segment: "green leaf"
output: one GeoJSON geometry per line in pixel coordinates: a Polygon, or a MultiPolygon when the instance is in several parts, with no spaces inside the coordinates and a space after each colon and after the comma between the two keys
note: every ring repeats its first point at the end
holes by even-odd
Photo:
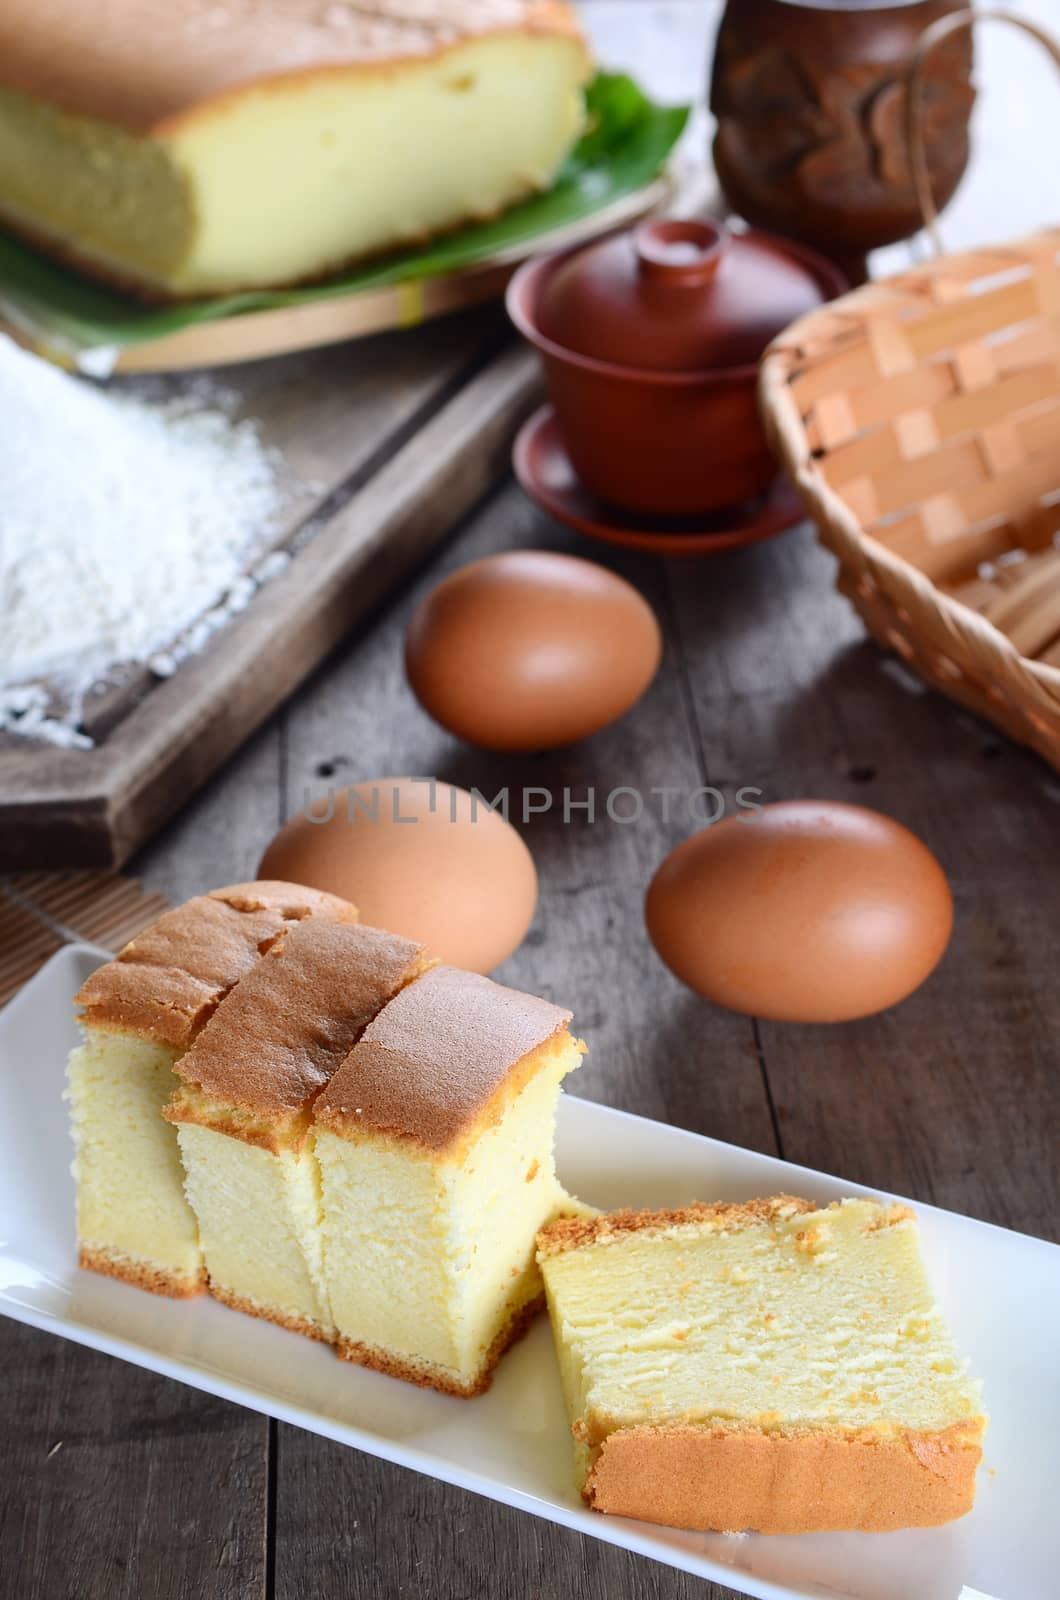
{"type": "Polygon", "coordinates": [[[685,126],[690,108],[657,106],[628,75],[599,72],[587,88],[588,127],[549,191],[517,205],[495,219],[469,226],[423,246],[342,272],[322,283],[292,289],[252,291],[166,306],[146,306],[69,271],[16,238],[0,230],[0,298],[23,312],[41,338],[52,337],[81,347],[118,346],[156,338],[202,322],[256,310],[292,306],[448,273],[593,214],[647,184],[658,174],[685,126]]]}

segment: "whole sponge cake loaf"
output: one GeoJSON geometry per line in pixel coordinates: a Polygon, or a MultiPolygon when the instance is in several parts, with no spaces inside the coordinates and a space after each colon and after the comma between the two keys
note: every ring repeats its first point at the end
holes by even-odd
{"type": "Polygon", "coordinates": [[[188,0],[33,0],[0,0],[0,219],[51,251],[101,276],[157,297],[200,295],[314,279],[348,262],[423,240],[469,220],[484,218],[549,185],[581,128],[589,55],[567,0],[188,0]]]}
{"type": "Polygon", "coordinates": [[[353,1361],[456,1394],[473,1395],[488,1386],[495,1363],[542,1302],[542,1282],[534,1257],[535,1234],[542,1224],[572,1205],[555,1176],[552,1147],[556,1105],[562,1079],[579,1064],[584,1047],[568,1033],[569,1013],[548,1002],[451,967],[438,966],[398,994],[373,1022],[314,1106],[315,1146],[322,1176],[324,1272],[341,1355],[353,1361]]]}
{"type": "Polygon", "coordinates": [[[541,1231],[538,1247],[576,1449],[578,1484],[596,1510],[683,1527],[788,1533],[832,1529],[882,1530],[943,1523],[971,1509],[985,1423],[975,1382],[969,1380],[931,1293],[921,1258],[915,1217],[907,1207],[851,1198],[817,1211],[808,1201],[782,1196],[741,1205],[697,1205],[674,1211],[621,1212],[588,1221],[559,1221],[541,1231]]]}
{"type": "Polygon", "coordinates": [[[212,1295],[230,1305],[327,1341],[333,1334],[321,1259],[319,1178],[312,1149],[307,1144],[312,1104],[378,1011],[430,964],[422,946],[375,928],[313,919],[294,928],[230,994],[174,1068],[180,1081],[163,1114],[176,1128],[186,1175],[186,1192],[197,1219],[212,1295]]]}
{"type": "Polygon", "coordinates": [[[337,897],[285,883],[263,882],[231,886],[197,898],[165,914],[89,977],[77,996],[83,1044],[71,1054],[67,1075],[75,1153],[79,1264],[162,1293],[180,1296],[198,1293],[206,1283],[196,1221],[184,1195],[183,1174],[175,1130],[163,1120],[162,1110],[178,1081],[172,1069],[225,996],[291,927],[307,918],[355,922],[357,909],[337,897]]]}

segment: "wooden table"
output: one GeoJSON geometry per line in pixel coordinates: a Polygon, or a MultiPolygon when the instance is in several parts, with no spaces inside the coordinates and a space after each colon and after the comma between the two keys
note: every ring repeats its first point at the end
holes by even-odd
{"type": "MultiPolygon", "coordinates": [[[[548,788],[557,806],[525,829],[541,875],[540,907],[529,938],[498,976],[571,1005],[592,1050],[576,1084],[578,1094],[1045,1237],[1058,1235],[1057,843],[1060,781],[1037,761],[921,686],[865,639],[857,618],[832,590],[833,565],[805,526],[767,545],[695,564],[622,557],[569,536],[503,483],[416,582],[379,613],[132,867],[175,899],[252,873],[276,823],[329,783],[411,770],[494,791],[504,783],[548,788]],[[688,829],[683,797],[702,785],[760,787],[764,798],[823,796],[875,806],[909,824],[938,854],[954,887],[958,917],[951,951],[925,988],[890,1014],[831,1029],[763,1024],[715,1010],[683,989],[653,956],[640,918],[644,886],[663,855],[688,829]],[[408,694],[401,663],[402,632],[414,604],[440,576],[482,553],[525,545],[588,553],[631,578],[655,605],[667,636],[665,663],[647,698],[620,724],[573,750],[511,760],[469,750],[432,725],[408,694]],[[562,822],[562,791],[625,786],[677,790],[669,822],[653,798],[637,824],[562,822]]],[[[22,1600],[445,1600],[720,1600],[726,1591],[9,1322],[0,1327],[4,1379],[0,1396],[0,1593],[22,1600]]]]}

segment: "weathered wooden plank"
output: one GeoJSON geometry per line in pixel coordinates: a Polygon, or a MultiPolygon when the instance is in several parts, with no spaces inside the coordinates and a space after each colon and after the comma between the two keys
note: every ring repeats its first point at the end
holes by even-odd
{"type": "Polygon", "coordinates": [[[0,1326],[0,1365],[4,1374],[0,1410],[4,1463],[0,1472],[0,1587],[5,1595],[24,1600],[251,1600],[266,1593],[266,1419],[103,1355],[5,1319],[0,1326]]]}
{"type": "Polygon", "coordinates": [[[254,879],[264,839],[268,839],[283,818],[281,786],[285,747],[282,720],[276,716],[227,762],[225,769],[188,802],[173,821],[135,857],[129,869],[178,903],[200,892],[205,887],[254,879]]]}
{"type": "Polygon", "coordinates": [[[318,1595],[333,1600],[533,1600],[734,1600],[730,1591],[509,1508],[362,1455],[294,1429],[281,1428],[277,1461],[280,1491],[277,1502],[275,1600],[301,1600],[318,1595]]]}

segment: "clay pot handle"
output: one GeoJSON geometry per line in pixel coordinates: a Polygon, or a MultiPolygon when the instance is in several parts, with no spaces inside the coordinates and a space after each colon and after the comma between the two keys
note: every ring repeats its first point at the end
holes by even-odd
{"type": "Polygon", "coordinates": [[[704,219],[653,219],[640,225],[633,235],[639,270],[650,278],[658,279],[672,286],[681,285],[700,287],[712,281],[727,245],[728,231],[723,223],[704,219]]]}
{"type": "Polygon", "coordinates": [[[938,210],[935,204],[925,148],[922,112],[923,74],[927,57],[943,40],[984,20],[1010,23],[1036,39],[1046,48],[1060,68],[1060,42],[1045,28],[1003,8],[976,8],[954,13],[940,18],[925,29],[916,44],[909,67],[906,109],[906,133],[914,186],[928,236],[937,255],[945,255],[945,247],[938,224],[938,210]]]}

